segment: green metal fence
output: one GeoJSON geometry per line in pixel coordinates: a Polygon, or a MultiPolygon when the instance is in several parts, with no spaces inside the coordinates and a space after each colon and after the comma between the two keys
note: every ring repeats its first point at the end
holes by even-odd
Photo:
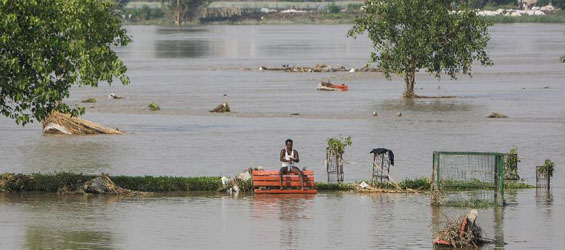
{"type": "Polygon", "coordinates": [[[504,205],[504,153],[482,152],[453,152],[437,151],[433,153],[433,185],[436,195],[440,195],[439,200],[434,199],[436,203],[441,203],[446,205],[463,206],[478,206],[491,204],[500,206],[504,205]]]}

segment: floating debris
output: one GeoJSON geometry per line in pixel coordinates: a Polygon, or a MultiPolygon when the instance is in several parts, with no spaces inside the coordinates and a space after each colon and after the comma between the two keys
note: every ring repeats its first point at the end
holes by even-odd
{"type": "Polygon", "coordinates": [[[378,114],[375,110],[372,115],[374,116],[378,116],[378,114]]]}
{"type": "Polygon", "coordinates": [[[479,245],[493,241],[485,239],[482,235],[482,229],[475,223],[478,216],[478,212],[476,209],[472,209],[467,215],[458,217],[455,219],[448,220],[444,229],[437,233],[434,242],[433,240],[434,245],[439,246],[458,248],[471,247],[475,248],[479,245]]]}
{"type": "Polygon", "coordinates": [[[125,97],[116,95],[114,93],[110,93],[108,96],[108,99],[125,99],[125,97]]]}
{"type": "Polygon", "coordinates": [[[398,117],[402,117],[402,113],[400,112],[398,112],[397,115],[398,117]]]}
{"type": "Polygon", "coordinates": [[[509,117],[505,115],[497,112],[493,112],[486,117],[488,118],[507,118],[509,117]]]}
{"type": "Polygon", "coordinates": [[[113,129],[76,117],[71,117],[71,115],[58,112],[54,110],[47,118],[43,123],[43,132],[46,134],[56,134],[79,135],[104,134],[123,134],[123,132],[113,129]]]}
{"type": "Polygon", "coordinates": [[[231,109],[227,102],[225,102],[219,105],[215,108],[214,109],[209,111],[209,112],[222,113],[227,112],[231,112],[231,109]]]}

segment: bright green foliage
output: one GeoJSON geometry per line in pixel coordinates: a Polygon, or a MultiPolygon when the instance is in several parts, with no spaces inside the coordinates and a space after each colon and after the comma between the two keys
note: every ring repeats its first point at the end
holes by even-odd
{"type": "Polygon", "coordinates": [[[328,141],[328,145],[329,149],[333,151],[338,153],[339,155],[343,155],[344,152],[346,147],[352,145],[351,136],[349,136],[344,139],[343,137],[339,139],[335,138],[329,138],[328,141]]]}
{"type": "Polygon", "coordinates": [[[119,78],[123,84],[128,84],[129,80],[125,74],[126,67],[111,48],[113,46],[126,46],[131,40],[121,26],[121,21],[113,13],[117,4],[111,0],[2,0],[0,6],[0,111],[4,116],[15,119],[16,123],[24,125],[35,119],[41,121],[53,110],[79,115],[85,111],[81,108],[73,108],[61,102],[64,98],[69,97],[69,89],[73,84],[95,86],[101,81],[112,83],[114,78],[119,78]]]}
{"type": "Polygon", "coordinates": [[[376,51],[371,53],[370,62],[375,62],[389,80],[392,73],[404,76],[406,85],[405,97],[414,97],[415,73],[422,69],[434,75],[439,79],[442,73],[448,74],[452,79],[456,79],[456,73],[470,74],[473,62],[478,61],[483,65],[493,65],[485,49],[490,38],[488,34],[489,22],[477,15],[475,10],[469,8],[465,2],[456,1],[455,8],[452,0],[365,0],[365,15],[356,17],[354,25],[347,35],[355,37],[366,32],[371,40],[376,51]]]}
{"type": "Polygon", "coordinates": [[[148,107],[151,111],[159,111],[160,109],[160,107],[157,102],[153,102],[149,104],[148,107]]]}
{"type": "Polygon", "coordinates": [[[538,170],[539,173],[549,178],[553,177],[554,169],[554,162],[548,159],[546,161],[545,159],[544,165],[540,168],[538,170]]]}
{"type": "Polygon", "coordinates": [[[518,157],[517,150],[516,148],[512,148],[507,155],[505,159],[504,166],[504,176],[506,180],[518,180],[521,178],[518,174],[518,164],[521,162],[518,157]]]}

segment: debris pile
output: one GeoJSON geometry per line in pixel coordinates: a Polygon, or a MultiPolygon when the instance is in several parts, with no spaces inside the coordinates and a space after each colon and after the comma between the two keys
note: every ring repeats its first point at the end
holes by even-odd
{"type": "Polygon", "coordinates": [[[214,109],[209,111],[209,112],[222,113],[227,112],[231,112],[231,109],[227,102],[225,102],[219,105],[215,108],[214,109]]]}
{"type": "Polygon", "coordinates": [[[460,216],[455,219],[449,219],[444,228],[435,235],[434,245],[451,247],[456,248],[472,247],[475,248],[479,245],[490,242],[482,237],[482,229],[475,223],[478,216],[478,212],[476,209],[472,209],[466,216],[460,216]]]}
{"type": "Polygon", "coordinates": [[[101,175],[94,179],[88,181],[83,184],[77,191],[92,194],[98,194],[121,195],[143,195],[149,193],[143,192],[133,191],[128,189],[122,188],[118,186],[111,180],[109,175],[105,174],[101,174],[101,175]]]}
{"type": "Polygon", "coordinates": [[[493,112],[486,117],[488,118],[507,118],[509,117],[505,115],[497,112],[493,112]]]}
{"type": "Polygon", "coordinates": [[[43,132],[47,134],[56,134],[79,135],[104,134],[122,134],[124,133],[116,129],[108,128],[99,124],[95,123],[76,117],[71,117],[71,115],[58,112],[54,110],[47,118],[43,123],[43,132]]]}
{"type": "Polygon", "coordinates": [[[264,171],[264,168],[261,166],[254,167],[256,168],[251,167],[240,172],[237,176],[232,179],[226,177],[222,177],[222,182],[223,186],[218,189],[218,191],[223,192],[233,193],[237,193],[241,191],[244,192],[252,191],[253,189],[252,175],[252,171],[264,171]]]}

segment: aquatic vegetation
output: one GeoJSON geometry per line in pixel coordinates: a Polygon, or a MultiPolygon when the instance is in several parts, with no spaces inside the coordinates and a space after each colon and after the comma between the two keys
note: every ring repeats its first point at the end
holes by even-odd
{"type": "Polygon", "coordinates": [[[315,188],[318,190],[344,191],[348,191],[355,190],[355,188],[353,184],[349,183],[340,183],[320,182],[316,182],[315,184],[315,188]]]}
{"type": "Polygon", "coordinates": [[[544,165],[536,171],[544,176],[546,176],[549,178],[553,177],[554,167],[554,162],[549,159],[547,159],[546,161],[545,159],[544,165]]]}
{"type": "Polygon", "coordinates": [[[498,205],[494,202],[488,200],[478,199],[472,199],[468,200],[460,200],[444,201],[441,206],[454,207],[460,207],[479,208],[484,208],[497,206],[498,205]]]}
{"type": "Polygon", "coordinates": [[[81,102],[84,103],[96,103],[97,101],[97,99],[95,98],[91,98],[93,97],[86,99],[81,102]]]}
{"type": "Polygon", "coordinates": [[[509,152],[509,153],[505,155],[504,170],[504,178],[507,180],[518,180],[521,178],[518,174],[518,165],[521,161],[519,160],[517,152],[517,148],[512,148],[509,152]]]}
{"type": "MultiPolygon", "coordinates": [[[[214,191],[221,190],[222,186],[221,177],[212,177],[208,176],[198,177],[154,176],[110,176],[111,180],[119,187],[135,191],[152,192],[198,191],[214,191]]],[[[0,192],[18,192],[25,191],[58,192],[62,190],[73,190],[88,181],[98,177],[98,175],[90,175],[63,172],[46,174],[41,173],[25,174],[18,174],[8,173],[0,174],[0,192]]],[[[427,178],[418,178],[414,179],[406,179],[398,183],[398,186],[389,183],[376,185],[376,188],[391,190],[429,190],[431,186],[431,181],[427,178]]],[[[329,191],[353,191],[360,182],[354,183],[341,183],[315,182],[315,189],[329,191]]],[[[492,184],[475,180],[470,182],[450,182],[451,191],[460,191],[478,189],[485,189],[492,184]]],[[[524,183],[520,181],[505,182],[505,189],[513,189],[532,188],[533,186],[524,183]]],[[[252,190],[252,181],[242,183],[238,183],[240,190],[252,190]]]]}
{"type": "Polygon", "coordinates": [[[157,102],[153,102],[149,104],[148,107],[151,111],[159,111],[160,109],[160,107],[157,102]]]}
{"type": "Polygon", "coordinates": [[[399,184],[402,189],[413,189],[426,190],[430,190],[431,186],[431,182],[430,179],[423,177],[419,177],[421,178],[412,179],[408,179],[408,178],[400,182],[399,184]]]}
{"type": "MultiPolygon", "coordinates": [[[[223,185],[219,177],[180,177],[162,176],[158,177],[146,176],[114,176],[110,178],[117,186],[135,191],[154,192],[193,191],[214,191],[223,185]]],[[[98,177],[97,175],[87,175],[64,172],[62,173],[45,174],[37,173],[28,175],[7,173],[0,175],[0,191],[9,192],[33,191],[48,192],[57,192],[62,189],[74,189],[88,181],[98,177]]]]}

